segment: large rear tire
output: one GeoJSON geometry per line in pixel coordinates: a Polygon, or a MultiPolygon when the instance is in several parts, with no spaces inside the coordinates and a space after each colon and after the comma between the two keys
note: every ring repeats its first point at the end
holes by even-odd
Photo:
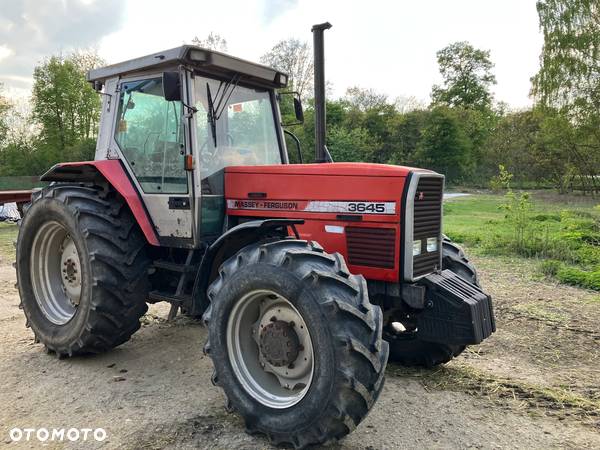
{"type": "Polygon", "coordinates": [[[127,341],[140,327],[139,319],[147,310],[146,299],[149,288],[147,273],[149,261],[146,255],[146,241],[132,215],[121,197],[113,191],[94,186],[71,184],[53,184],[34,195],[20,226],[17,244],[17,278],[22,308],[37,340],[60,357],[101,352],[111,349],[127,341]]]}
{"type": "Polygon", "coordinates": [[[300,448],[339,439],[353,430],[365,417],[381,392],[389,346],[382,339],[382,313],[379,307],[370,304],[364,277],[350,274],[342,257],[338,254],[329,255],[316,243],[290,239],[247,246],[221,266],[218,278],[211,284],[208,293],[211,303],[204,316],[209,335],[204,351],[212,358],[215,369],[213,382],[224,389],[229,409],[237,411],[244,419],[249,433],[263,433],[273,444],[285,444],[300,448]]]}
{"type": "MultiPolygon", "coordinates": [[[[465,346],[429,342],[419,339],[415,333],[407,332],[396,332],[390,323],[384,330],[384,338],[389,342],[390,348],[389,360],[404,366],[419,366],[432,367],[446,363],[459,355],[465,350],[465,346]]],[[[466,280],[478,286],[479,284],[476,269],[459,246],[452,242],[448,237],[444,235],[442,245],[442,268],[450,270],[466,280]]]]}

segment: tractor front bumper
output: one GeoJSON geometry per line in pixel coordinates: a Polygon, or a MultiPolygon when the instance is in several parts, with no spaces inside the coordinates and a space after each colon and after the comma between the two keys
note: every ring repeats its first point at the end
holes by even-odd
{"type": "Polygon", "coordinates": [[[417,333],[420,339],[426,341],[456,345],[471,345],[480,343],[494,332],[496,328],[491,297],[482,291],[480,287],[469,282],[449,270],[445,270],[440,272],[431,274],[419,280],[419,284],[425,286],[425,307],[418,317],[418,326],[417,333]]]}

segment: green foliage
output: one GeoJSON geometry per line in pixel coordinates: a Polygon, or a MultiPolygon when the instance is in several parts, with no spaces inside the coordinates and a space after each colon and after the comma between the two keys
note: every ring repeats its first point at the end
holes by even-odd
{"type": "Polygon", "coordinates": [[[329,127],[327,139],[328,148],[332,156],[335,161],[354,162],[367,161],[372,160],[374,151],[379,145],[373,138],[365,128],[355,128],[349,129],[339,126],[329,127]]]}
{"type": "Polygon", "coordinates": [[[474,48],[469,42],[456,42],[444,48],[437,53],[437,60],[444,83],[443,86],[434,86],[432,90],[432,104],[441,104],[468,109],[489,110],[492,102],[491,86],[497,82],[492,72],[493,64],[490,59],[490,52],[474,48]]]}
{"type": "Polygon", "coordinates": [[[563,263],[559,261],[551,259],[549,259],[541,262],[539,267],[540,271],[543,275],[551,277],[555,277],[559,271],[563,267],[563,263]]]}
{"type": "Polygon", "coordinates": [[[600,98],[600,81],[597,76],[600,71],[600,4],[594,0],[538,0],[537,7],[541,28],[544,35],[544,44],[540,60],[541,64],[539,71],[533,79],[533,93],[543,106],[563,108],[582,119],[589,115],[597,117],[600,98]]]}
{"type": "Polygon", "coordinates": [[[600,211],[589,206],[584,209],[557,200],[541,202],[530,198],[522,205],[517,195],[508,201],[506,196],[480,196],[455,199],[446,203],[444,209],[445,232],[452,238],[486,254],[497,255],[516,255],[529,258],[541,259],[539,270],[543,275],[555,278],[561,282],[599,290],[597,282],[600,270],[600,211]],[[508,211],[497,206],[511,204],[513,216],[509,216],[508,211]]]}
{"type": "MultiPolygon", "coordinates": [[[[498,191],[504,182],[496,175],[499,165],[513,175],[512,186],[522,188],[553,187],[564,193],[577,189],[592,193],[600,191],[600,90],[589,84],[600,79],[589,74],[597,74],[597,47],[598,6],[589,0],[539,0],[538,7],[545,42],[540,71],[533,84],[538,105],[530,110],[512,112],[504,105],[494,105],[491,90],[495,80],[490,52],[475,48],[467,42],[453,43],[437,53],[443,84],[433,87],[432,104],[429,108],[413,109],[401,100],[394,100],[372,88],[350,87],[341,99],[327,101],[328,145],[335,160],[372,162],[423,167],[444,173],[448,183],[488,187],[498,191]],[[559,102],[560,98],[574,101],[573,105],[559,102]],[[588,111],[584,115],[572,111],[588,111]]],[[[93,158],[100,99],[84,79],[84,72],[100,64],[96,54],[80,51],[67,57],[51,57],[35,68],[32,116],[19,118],[23,129],[11,125],[18,112],[0,95],[0,175],[38,175],[58,161],[93,158]]],[[[300,91],[304,96],[305,124],[288,127],[299,138],[304,163],[314,160],[314,109],[311,97],[313,62],[309,43],[289,38],[278,43],[260,59],[263,63],[274,66],[290,75],[289,89],[300,91]]],[[[293,123],[295,118],[291,96],[284,96],[280,106],[284,123],[293,123]]],[[[197,43],[212,48],[225,49],[225,39],[211,32],[207,39],[197,43]]],[[[291,162],[299,162],[294,141],[286,137],[291,162]]],[[[530,241],[524,235],[522,245],[530,241]]],[[[532,219],[540,225],[546,221],[532,219]]]]}
{"type": "Polygon", "coordinates": [[[574,267],[563,267],[555,274],[558,280],[563,283],[582,287],[594,290],[600,291],[600,269],[593,272],[584,271],[574,267]]]}
{"type": "Polygon", "coordinates": [[[59,57],[51,57],[34,69],[34,84],[32,94],[32,117],[18,117],[22,124],[21,129],[15,126],[8,135],[2,133],[5,115],[9,111],[13,119],[19,115],[15,110],[2,108],[7,104],[0,96],[0,176],[40,175],[56,162],[93,159],[100,109],[100,98],[85,79],[85,72],[103,62],[92,52],[76,52],[65,58],[59,57]],[[31,121],[35,124],[36,133],[32,133],[31,121]]]}
{"type": "Polygon", "coordinates": [[[422,133],[422,138],[416,156],[418,162],[427,167],[445,174],[450,182],[455,182],[471,172],[473,163],[472,154],[472,143],[467,137],[454,111],[446,107],[436,107],[427,118],[422,133]]]}
{"type": "Polygon", "coordinates": [[[507,191],[504,197],[504,202],[499,205],[499,209],[506,212],[505,218],[510,225],[513,233],[513,242],[510,243],[515,249],[517,253],[523,253],[526,247],[525,241],[527,233],[531,231],[531,223],[530,212],[532,208],[532,203],[529,194],[526,192],[516,193],[512,190],[510,185],[513,175],[506,171],[505,167],[501,165],[499,167],[500,172],[498,176],[499,182],[507,191]]]}
{"type": "Polygon", "coordinates": [[[499,164],[499,174],[495,176],[490,179],[490,188],[495,192],[497,192],[504,189],[508,189],[511,181],[514,175],[508,172],[503,164],[499,164]]]}
{"type": "Polygon", "coordinates": [[[600,4],[593,0],[538,0],[537,7],[541,29],[544,36],[544,44],[540,61],[540,69],[532,80],[533,86],[532,93],[541,107],[563,118],[561,122],[555,121],[546,131],[555,138],[558,130],[563,136],[559,146],[553,148],[553,154],[558,153],[563,160],[567,159],[565,170],[570,175],[560,187],[563,190],[573,176],[577,176],[584,189],[600,191],[600,181],[596,177],[600,172],[600,136],[597,132],[600,126],[600,23],[600,4]]]}
{"type": "Polygon", "coordinates": [[[388,105],[388,100],[387,95],[378,93],[372,89],[365,89],[355,86],[347,89],[345,99],[351,107],[364,112],[366,111],[384,108],[388,105]]]}
{"type": "Polygon", "coordinates": [[[15,260],[15,252],[14,243],[17,238],[18,227],[16,225],[0,222],[0,263],[7,264],[15,260]]]}
{"type": "Polygon", "coordinates": [[[68,58],[61,58],[53,56],[44,63],[34,69],[34,84],[32,93],[33,107],[33,117],[42,127],[42,141],[48,145],[48,150],[56,152],[57,156],[65,149],[76,144],[80,141],[95,136],[99,117],[100,105],[99,97],[86,80],[83,72],[74,61],[68,58]]]}
{"type": "Polygon", "coordinates": [[[0,148],[6,140],[8,132],[8,125],[7,120],[11,110],[11,106],[8,100],[2,96],[2,85],[0,82],[0,148]]]}
{"type": "Polygon", "coordinates": [[[512,244],[518,253],[523,253],[527,247],[525,242],[532,232],[531,227],[532,222],[530,218],[530,213],[532,206],[529,194],[526,192],[516,193],[510,190],[505,195],[505,202],[500,205],[500,209],[506,211],[506,219],[512,228],[513,234],[513,240],[512,244]]]}

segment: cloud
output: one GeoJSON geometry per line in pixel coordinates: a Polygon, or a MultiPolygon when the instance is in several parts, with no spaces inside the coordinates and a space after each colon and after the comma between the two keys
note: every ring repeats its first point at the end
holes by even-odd
{"type": "Polygon", "coordinates": [[[537,72],[543,37],[539,31],[535,0],[491,0],[487,1],[459,0],[381,0],[377,2],[360,0],[232,0],[222,1],[170,0],[166,2],[157,0],[0,0],[0,59],[0,80],[13,87],[19,85],[26,92],[34,65],[47,56],[76,47],[83,47],[97,44],[100,55],[111,64],[180,45],[196,36],[203,38],[214,31],[227,40],[229,53],[255,62],[279,41],[291,37],[312,41],[310,30],[313,24],[330,21],[334,28],[326,34],[326,79],[333,87],[332,96],[342,96],[348,86],[373,88],[394,98],[399,96],[414,97],[428,104],[432,84],[441,82],[435,57],[437,51],[452,42],[466,40],[478,48],[491,50],[498,84],[495,88],[496,98],[516,107],[529,106],[530,77],[537,72]]]}
{"type": "Polygon", "coordinates": [[[73,49],[95,46],[102,37],[120,28],[124,17],[120,0],[46,0],[42,1],[30,0],[15,1],[11,0],[0,0],[0,82],[11,88],[19,90],[29,89],[34,66],[50,55],[69,51],[73,49]]]}
{"type": "Polygon", "coordinates": [[[298,5],[298,0],[264,0],[263,5],[263,21],[266,25],[270,23],[275,19],[284,13],[298,5]]]}

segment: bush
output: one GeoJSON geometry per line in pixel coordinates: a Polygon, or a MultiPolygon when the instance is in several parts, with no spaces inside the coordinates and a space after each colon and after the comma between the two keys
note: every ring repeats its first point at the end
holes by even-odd
{"type": "Polygon", "coordinates": [[[539,267],[540,271],[543,275],[553,277],[557,275],[558,271],[562,268],[563,264],[559,261],[555,260],[543,260],[539,267]]]}
{"type": "Polygon", "coordinates": [[[551,221],[556,222],[560,222],[561,218],[562,217],[558,214],[542,213],[541,214],[537,214],[531,217],[532,220],[539,222],[551,221]]]}
{"type": "Polygon", "coordinates": [[[593,272],[588,272],[572,267],[563,267],[557,271],[556,278],[563,283],[582,287],[598,291],[600,291],[600,269],[593,272]]]}

